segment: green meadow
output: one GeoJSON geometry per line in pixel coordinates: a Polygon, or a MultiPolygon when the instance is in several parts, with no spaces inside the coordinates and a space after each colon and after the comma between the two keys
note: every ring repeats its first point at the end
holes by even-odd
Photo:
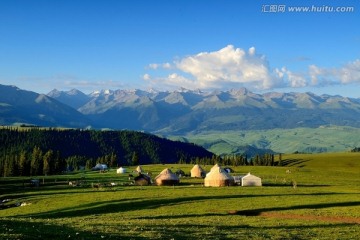
{"type": "MultiPolygon", "coordinates": [[[[243,187],[237,186],[217,188],[203,186],[203,180],[182,176],[180,186],[137,186],[131,185],[127,174],[116,174],[115,168],[105,173],[93,172],[80,172],[55,176],[37,177],[40,181],[40,187],[30,187],[28,178],[1,178],[0,190],[2,203],[0,213],[0,239],[220,239],[358,239],[360,230],[360,153],[326,153],[322,154],[282,154],[283,167],[231,166],[235,172],[231,175],[243,175],[249,172],[262,178],[263,187],[243,187]],[[68,181],[76,181],[82,185],[74,187],[68,185],[68,181]]],[[[162,170],[167,167],[175,171],[179,168],[188,173],[193,165],[144,165],[144,170],[152,173],[153,178],[162,170]]],[[[128,172],[133,171],[135,167],[128,167],[128,172]]],[[[212,166],[204,166],[207,171],[212,166]]]]}
{"type": "Polygon", "coordinates": [[[219,155],[239,152],[239,146],[245,146],[250,145],[262,149],[270,149],[279,153],[283,152],[287,153],[294,152],[316,153],[323,152],[343,152],[348,151],[358,146],[359,140],[360,129],[351,127],[341,126],[322,126],[317,128],[304,128],[282,129],[254,130],[222,131],[207,131],[187,134],[183,137],[169,136],[169,139],[193,142],[206,148],[206,149],[219,155]]]}

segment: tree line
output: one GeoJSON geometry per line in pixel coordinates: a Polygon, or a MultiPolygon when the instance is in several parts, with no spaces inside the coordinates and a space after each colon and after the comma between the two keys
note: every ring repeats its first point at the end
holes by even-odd
{"type": "MultiPolygon", "coordinates": [[[[190,163],[192,164],[209,165],[213,165],[217,163],[221,165],[228,166],[281,166],[281,158],[280,156],[279,161],[275,161],[274,158],[274,154],[266,153],[264,154],[258,154],[248,159],[247,155],[245,154],[235,154],[219,156],[214,155],[210,158],[207,157],[203,158],[196,157],[196,158],[191,160],[190,163]]],[[[182,164],[186,163],[184,160],[180,159],[179,164],[182,164]]]]}
{"type": "Polygon", "coordinates": [[[182,159],[187,163],[196,158],[210,158],[214,155],[203,148],[193,144],[170,140],[146,133],[125,130],[121,131],[107,131],[91,130],[69,129],[57,129],[53,128],[47,129],[36,128],[26,129],[8,127],[0,129],[0,173],[4,176],[30,176],[56,174],[69,170],[90,169],[97,163],[104,163],[111,167],[126,165],[169,163],[175,163],[182,159]]]}

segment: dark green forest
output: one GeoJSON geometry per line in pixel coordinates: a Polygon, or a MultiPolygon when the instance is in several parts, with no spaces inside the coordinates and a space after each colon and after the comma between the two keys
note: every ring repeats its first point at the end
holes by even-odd
{"type": "Polygon", "coordinates": [[[184,162],[189,163],[193,161],[197,158],[213,158],[213,154],[203,148],[193,144],[170,140],[145,133],[125,130],[121,131],[108,131],[90,130],[70,129],[66,130],[60,129],[50,129],[34,128],[24,129],[5,127],[0,130],[0,173],[4,176],[29,176],[58,174],[68,170],[91,169],[97,163],[104,163],[111,167],[126,165],[173,163],[184,162]]]}

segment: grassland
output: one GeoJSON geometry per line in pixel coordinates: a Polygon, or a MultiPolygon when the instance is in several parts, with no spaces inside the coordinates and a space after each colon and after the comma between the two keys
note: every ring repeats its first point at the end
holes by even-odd
{"type": "MultiPolygon", "coordinates": [[[[240,175],[250,172],[262,178],[264,187],[241,187],[207,188],[202,186],[203,180],[183,177],[179,186],[135,186],[129,185],[128,175],[117,175],[114,169],[106,173],[90,172],[80,172],[67,175],[40,177],[41,186],[37,188],[29,187],[27,182],[30,178],[1,178],[1,200],[9,199],[0,211],[0,239],[184,239],[358,239],[360,229],[360,153],[333,153],[325,154],[283,155],[284,167],[232,167],[235,171],[234,175],[240,175]],[[82,180],[83,186],[71,187],[66,183],[70,180],[82,180]],[[96,183],[104,183],[101,188],[91,188],[96,183]],[[104,186],[111,182],[116,182],[116,187],[104,186]],[[16,207],[16,203],[25,203],[29,205],[16,207]]],[[[150,171],[155,175],[164,168],[181,169],[188,173],[192,166],[188,165],[150,165],[144,167],[145,171],[150,171]]],[[[208,171],[211,166],[204,166],[208,171]]]]}
{"type": "Polygon", "coordinates": [[[211,131],[191,133],[180,138],[175,136],[171,136],[170,139],[178,140],[176,139],[184,140],[184,138],[199,145],[203,146],[210,151],[219,154],[227,153],[226,154],[238,152],[238,146],[243,146],[250,145],[262,149],[270,149],[276,152],[316,152],[339,152],[348,151],[358,146],[359,142],[360,129],[356,128],[341,126],[325,126],[317,128],[305,128],[283,129],[255,130],[221,131],[211,131]]]}

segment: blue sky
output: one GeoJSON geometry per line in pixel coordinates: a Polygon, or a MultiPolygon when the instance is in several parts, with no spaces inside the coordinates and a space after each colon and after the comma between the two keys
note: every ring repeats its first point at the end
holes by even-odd
{"type": "Polygon", "coordinates": [[[87,93],[101,89],[137,88],[176,89],[182,87],[193,89],[224,89],[246,87],[255,92],[280,91],[311,91],[319,94],[326,93],[360,98],[360,28],[356,26],[360,21],[360,1],[270,0],[215,0],[182,0],[152,1],[126,0],[118,1],[62,0],[34,0],[30,1],[2,0],[0,4],[0,83],[10,85],[42,93],[46,93],[53,89],[68,90],[75,88],[87,93]],[[291,12],[290,7],[318,7],[311,12],[291,12]],[[349,12],[336,12],[338,6],[340,10],[349,12]],[[346,6],[353,9],[344,10],[346,6]]]}

